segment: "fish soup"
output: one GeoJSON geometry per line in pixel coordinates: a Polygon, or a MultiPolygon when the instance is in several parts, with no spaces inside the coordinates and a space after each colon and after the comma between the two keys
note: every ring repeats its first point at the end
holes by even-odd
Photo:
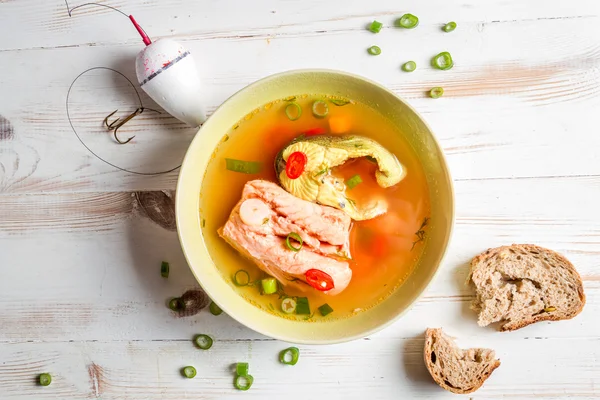
{"type": "Polygon", "coordinates": [[[208,165],[200,196],[200,216],[206,245],[213,260],[223,277],[240,296],[265,311],[285,318],[313,321],[348,317],[375,306],[400,287],[416,266],[422,252],[430,209],[428,188],[424,172],[413,150],[397,128],[375,109],[360,103],[316,95],[300,95],[271,102],[256,109],[234,125],[220,143],[208,165]]]}

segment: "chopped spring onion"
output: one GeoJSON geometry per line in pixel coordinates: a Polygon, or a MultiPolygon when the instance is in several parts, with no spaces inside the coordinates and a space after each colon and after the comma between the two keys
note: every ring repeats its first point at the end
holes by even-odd
{"type": "Polygon", "coordinates": [[[319,100],[318,100],[313,103],[312,110],[314,116],[318,118],[323,118],[327,116],[329,111],[329,109],[327,103],[323,101],[319,100]]]}
{"type": "Polygon", "coordinates": [[[357,174],[353,176],[346,181],[346,185],[350,190],[354,188],[361,183],[362,183],[362,179],[361,179],[360,175],[357,174]]]}
{"type": "Polygon", "coordinates": [[[366,156],[365,158],[370,162],[377,164],[377,159],[371,156],[366,156]]]}
{"type": "Polygon", "coordinates": [[[273,294],[277,292],[277,280],[274,278],[266,278],[261,281],[262,285],[263,293],[268,295],[273,294]]]}
{"type": "Polygon", "coordinates": [[[211,348],[213,344],[213,339],[209,336],[205,334],[199,334],[194,338],[194,342],[197,346],[199,348],[203,350],[207,350],[211,348]]]}
{"type": "Polygon", "coordinates": [[[181,298],[172,298],[169,302],[167,307],[173,311],[182,311],[185,306],[181,298]]]}
{"type": "Polygon", "coordinates": [[[431,89],[429,93],[431,98],[437,99],[437,98],[441,97],[444,93],[444,89],[441,87],[435,87],[431,89]]]}
{"type": "Polygon", "coordinates": [[[380,47],[376,46],[372,46],[367,49],[367,50],[369,54],[374,55],[379,55],[381,54],[381,50],[380,47]]]}
{"type": "Polygon", "coordinates": [[[236,389],[243,391],[245,391],[249,390],[253,383],[253,377],[250,375],[240,376],[242,375],[237,375],[234,381],[234,385],[236,389]]]}
{"type": "Polygon", "coordinates": [[[379,33],[381,30],[383,26],[384,25],[380,22],[375,20],[370,24],[369,29],[372,33],[379,33]]]}
{"type": "Polygon", "coordinates": [[[295,102],[292,102],[287,105],[285,109],[285,113],[289,120],[294,121],[298,120],[300,118],[302,114],[302,110],[300,106],[300,105],[295,102]]]}
{"type": "Polygon", "coordinates": [[[189,379],[193,378],[196,376],[197,372],[194,366],[187,366],[182,369],[182,375],[189,379]]]}
{"type": "Polygon", "coordinates": [[[303,241],[299,234],[293,232],[287,235],[285,243],[287,248],[292,251],[297,252],[301,250],[303,245],[303,241]],[[290,240],[291,239],[299,243],[298,247],[293,246],[290,240]]]}
{"type": "Polygon", "coordinates": [[[234,284],[237,286],[248,286],[250,283],[250,277],[249,273],[245,270],[239,270],[234,274],[233,278],[234,284]]]}
{"type": "Polygon", "coordinates": [[[419,21],[418,17],[409,13],[408,13],[403,15],[403,16],[396,20],[396,26],[407,29],[412,29],[418,26],[419,22],[419,21]]]}
{"type": "Polygon", "coordinates": [[[416,64],[414,61],[409,61],[405,63],[401,67],[403,71],[408,72],[412,72],[415,70],[416,70],[417,65],[416,64]]]}
{"type": "Polygon", "coordinates": [[[442,70],[448,70],[452,68],[454,64],[453,65],[453,60],[450,54],[450,53],[445,51],[440,53],[432,58],[431,63],[433,67],[442,70]]]}
{"type": "Polygon", "coordinates": [[[210,313],[216,316],[220,315],[223,311],[222,310],[216,303],[212,302],[211,302],[209,307],[210,313]]]}
{"type": "Polygon", "coordinates": [[[310,307],[309,303],[308,298],[304,297],[298,297],[296,301],[296,314],[306,314],[310,315],[310,307]]]}
{"type": "Polygon", "coordinates": [[[170,266],[168,262],[163,261],[161,264],[161,276],[164,278],[168,278],[169,274],[170,266]]]}
{"type": "Polygon", "coordinates": [[[331,99],[330,102],[337,106],[343,106],[348,104],[352,101],[345,99],[331,99]]]}
{"type": "Polygon", "coordinates": [[[318,308],[322,316],[325,316],[333,312],[333,310],[331,306],[330,307],[327,303],[325,304],[324,304],[318,308]]]}
{"type": "Polygon", "coordinates": [[[288,365],[294,365],[298,362],[299,356],[299,349],[295,347],[291,347],[281,351],[279,359],[281,363],[288,365]]]}
{"type": "Polygon", "coordinates": [[[457,26],[456,22],[452,21],[453,22],[449,22],[443,26],[442,30],[448,33],[449,32],[451,32],[455,30],[457,26]]]}
{"type": "Polygon", "coordinates": [[[290,297],[287,297],[282,300],[281,304],[281,308],[284,313],[288,314],[292,314],[296,311],[297,307],[297,303],[294,299],[290,297]]]}
{"type": "Polygon", "coordinates": [[[262,167],[260,162],[239,160],[226,158],[226,169],[230,171],[241,173],[250,174],[255,174],[261,171],[262,167]]]}
{"type": "Polygon", "coordinates": [[[241,363],[241,362],[236,364],[236,374],[239,376],[247,376],[249,373],[249,364],[244,362],[245,363],[241,363]]]}
{"type": "Polygon", "coordinates": [[[39,374],[38,381],[41,386],[47,386],[51,384],[52,380],[52,378],[50,374],[46,373],[39,374]]]}

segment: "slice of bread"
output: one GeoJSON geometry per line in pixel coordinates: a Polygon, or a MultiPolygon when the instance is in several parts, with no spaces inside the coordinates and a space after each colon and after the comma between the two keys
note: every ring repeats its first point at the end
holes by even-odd
{"type": "Polygon", "coordinates": [[[458,348],[451,338],[444,333],[441,328],[434,329],[428,328],[425,334],[424,361],[433,379],[443,388],[454,393],[461,394],[471,393],[479,389],[494,370],[500,366],[500,361],[496,359],[494,350],[478,348],[462,349],[458,348]]]}
{"type": "Polygon", "coordinates": [[[523,244],[490,249],[474,258],[471,263],[471,270],[468,282],[475,287],[477,296],[471,308],[479,312],[478,323],[481,327],[496,322],[503,322],[500,331],[515,330],[539,321],[570,319],[580,313],[586,302],[581,278],[571,263],[563,256],[553,251],[535,245],[523,244]]]}

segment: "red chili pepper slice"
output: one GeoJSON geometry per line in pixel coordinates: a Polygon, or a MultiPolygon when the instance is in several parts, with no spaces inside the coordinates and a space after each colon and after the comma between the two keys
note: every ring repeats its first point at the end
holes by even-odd
{"type": "Polygon", "coordinates": [[[286,165],[286,173],[289,179],[296,179],[300,177],[304,171],[307,163],[307,157],[304,153],[300,152],[294,152],[288,157],[286,165]]]}
{"type": "Polygon", "coordinates": [[[323,128],[319,127],[315,127],[304,132],[304,135],[308,136],[312,136],[319,135],[326,133],[326,130],[323,128]]]}
{"type": "Polygon", "coordinates": [[[318,290],[323,291],[328,291],[334,288],[334,283],[332,277],[328,274],[320,270],[316,269],[311,269],[306,271],[305,275],[306,281],[309,285],[318,290]]]}

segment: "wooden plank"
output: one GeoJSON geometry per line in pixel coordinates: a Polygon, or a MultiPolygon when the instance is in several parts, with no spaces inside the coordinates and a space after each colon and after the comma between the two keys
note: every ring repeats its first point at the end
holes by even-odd
{"type": "MultiPolygon", "coordinates": [[[[217,341],[208,353],[195,349],[190,341],[165,341],[67,342],[49,342],[2,345],[3,362],[0,366],[0,392],[5,400],[28,397],[39,399],[69,398],[86,399],[181,399],[185,398],[218,399],[238,398],[240,393],[233,389],[231,364],[248,361],[255,383],[243,398],[262,399],[285,395],[291,398],[313,398],[317,394],[333,398],[364,399],[365,393],[372,399],[391,399],[402,393],[403,398],[420,399],[452,399],[454,395],[439,388],[428,375],[423,363],[423,338],[421,331],[413,337],[376,338],[335,346],[300,346],[300,362],[292,368],[278,364],[277,354],[288,345],[275,341],[217,341]],[[41,372],[51,372],[54,381],[50,387],[35,386],[34,379],[41,372]],[[185,365],[194,365],[198,372],[197,377],[191,380],[183,378],[179,371],[185,365]],[[361,359],[360,368],[352,361],[361,359]]],[[[488,336],[461,335],[458,344],[467,347],[479,345],[495,347],[502,364],[480,390],[468,397],[475,400],[512,397],[521,399],[596,398],[600,395],[598,387],[600,347],[597,338],[565,339],[548,338],[526,339],[509,336],[496,340],[488,336]]]]}
{"type": "MultiPolygon", "coordinates": [[[[514,177],[600,175],[600,164],[594,162],[600,137],[585,134],[600,121],[600,115],[594,111],[600,104],[600,54],[594,40],[600,33],[598,18],[514,22],[502,24],[466,25],[450,35],[437,32],[437,28],[425,26],[414,32],[385,32],[376,37],[384,52],[380,57],[368,56],[364,50],[376,39],[370,32],[354,31],[349,33],[330,31],[317,35],[307,33],[268,40],[255,38],[239,39],[192,40],[185,43],[197,54],[220,54],[202,61],[200,68],[206,87],[207,106],[212,110],[232,93],[258,78],[287,69],[316,67],[341,68],[375,79],[407,98],[426,117],[446,150],[454,178],[459,180],[514,177]],[[412,74],[403,73],[397,68],[408,58],[416,60],[424,68],[432,54],[445,48],[453,52],[457,67],[444,72],[423,68],[412,74]],[[447,96],[437,101],[424,97],[425,90],[437,85],[447,87],[447,96]]],[[[85,69],[100,65],[114,67],[132,78],[133,58],[139,48],[136,44],[107,47],[66,48],[49,50],[9,51],[0,53],[0,87],[11,94],[10,101],[3,101],[1,114],[13,127],[12,140],[3,140],[0,161],[2,168],[0,191],[7,192],[115,191],[174,189],[177,173],[155,176],[139,176],[121,172],[99,161],[84,148],[73,133],[65,116],[65,97],[72,80],[85,69]],[[41,58],[45,64],[63,66],[38,74],[35,66],[41,58]]],[[[134,92],[123,79],[99,73],[88,77],[74,93],[73,111],[76,124],[91,147],[117,164],[143,171],[165,170],[178,165],[194,132],[166,115],[141,115],[122,134],[138,134],[135,144],[119,147],[99,125],[106,114],[119,107],[124,112],[136,107],[131,100],[134,92]]],[[[145,96],[144,105],[155,106],[145,96]]]]}
{"type": "MultiPolygon", "coordinates": [[[[135,4],[120,2],[99,2],[117,7],[128,14],[133,14],[152,37],[175,35],[200,39],[261,37],[296,34],[300,32],[341,31],[359,31],[376,17],[389,25],[397,18],[406,12],[412,12],[420,17],[420,26],[439,27],[450,20],[455,20],[461,25],[471,23],[508,23],[525,20],[579,19],[598,15],[599,11],[594,0],[579,0],[576,7],[565,7],[561,3],[536,0],[526,2],[494,0],[470,3],[463,0],[433,0],[426,4],[412,3],[409,8],[394,2],[350,3],[338,0],[325,3],[315,0],[296,0],[283,3],[273,0],[263,0],[250,3],[241,3],[234,0],[222,1],[216,3],[160,1],[152,0],[135,4]]],[[[70,18],[65,5],[62,1],[41,3],[34,0],[0,2],[0,25],[13,34],[0,36],[0,50],[59,47],[84,44],[95,46],[118,43],[141,44],[140,40],[128,21],[114,11],[98,7],[77,9],[70,18]],[[112,29],[105,29],[108,23],[112,29]]],[[[69,0],[71,8],[81,4],[85,1],[69,0]]]]}
{"type": "MultiPolygon", "coordinates": [[[[262,338],[225,316],[216,318],[205,311],[194,318],[175,318],[165,306],[167,300],[197,285],[183,257],[176,234],[166,228],[172,211],[167,194],[146,194],[154,203],[145,202],[147,210],[156,206],[158,211],[153,219],[144,214],[135,195],[128,193],[75,193],[69,194],[19,195],[0,195],[0,237],[6,250],[0,254],[1,264],[9,267],[0,269],[0,291],[3,295],[0,317],[0,341],[18,342],[43,338],[47,340],[114,340],[186,339],[202,330],[226,339],[262,338]],[[171,262],[171,274],[167,281],[159,275],[159,267],[162,260],[171,262]]],[[[482,329],[475,325],[475,315],[468,307],[474,293],[464,285],[470,258],[489,247],[517,242],[532,242],[552,248],[563,253],[576,265],[584,280],[588,303],[582,315],[571,321],[552,324],[538,324],[511,334],[515,336],[590,337],[600,334],[600,327],[595,317],[600,311],[600,276],[597,265],[600,216],[595,210],[595,203],[583,200],[599,198],[598,178],[557,178],[457,182],[457,222],[450,250],[435,280],[417,305],[394,326],[379,334],[384,337],[406,337],[425,324],[449,325],[473,335],[482,329]]]]}

